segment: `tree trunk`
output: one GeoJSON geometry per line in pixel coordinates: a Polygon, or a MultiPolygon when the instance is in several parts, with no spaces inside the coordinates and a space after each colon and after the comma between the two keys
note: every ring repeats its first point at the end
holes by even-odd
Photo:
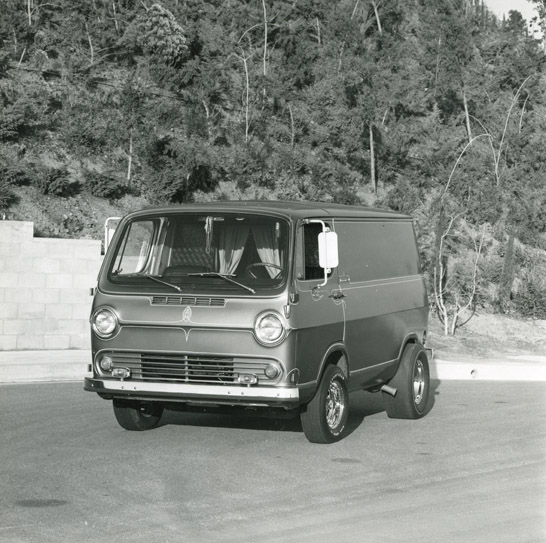
{"type": "Polygon", "coordinates": [[[128,161],[127,174],[126,179],[127,185],[129,185],[131,181],[132,171],[133,149],[133,132],[131,128],[130,135],[129,146],[128,161]]]}
{"type": "MultiPolygon", "coordinates": [[[[265,79],[267,72],[267,59],[268,49],[267,51],[268,45],[268,29],[267,12],[265,0],[262,0],[263,11],[264,21],[264,41],[263,64],[263,75],[265,79]]],[[[265,94],[265,87],[264,89],[264,96],[265,94]]]]}
{"type": "Polygon", "coordinates": [[[376,3],[375,0],[372,0],[372,5],[373,7],[376,20],[379,34],[381,37],[382,33],[382,27],[376,3]]]}
{"type": "Polygon", "coordinates": [[[370,158],[370,176],[373,189],[375,194],[377,195],[377,184],[375,162],[374,140],[373,135],[373,126],[371,122],[369,125],[369,136],[370,158]]]}
{"type": "Polygon", "coordinates": [[[94,48],[93,46],[91,37],[87,23],[85,23],[86,32],[90,49],[90,65],[92,66],[94,62],[94,48]]]}
{"type": "Polygon", "coordinates": [[[465,90],[463,90],[463,101],[465,114],[466,124],[468,139],[469,143],[472,142],[472,134],[470,122],[470,117],[469,115],[467,99],[465,90]]]}
{"type": "Polygon", "coordinates": [[[291,105],[288,105],[288,109],[290,114],[291,128],[291,146],[293,149],[295,142],[295,130],[294,119],[291,105]]]}
{"type": "Polygon", "coordinates": [[[504,261],[500,279],[499,282],[499,290],[498,297],[499,309],[503,312],[510,299],[511,291],[515,273],[515,260],[514,247],[515,237],[512,231],[508,235],[507,245],[506,245],[504,261]]]}

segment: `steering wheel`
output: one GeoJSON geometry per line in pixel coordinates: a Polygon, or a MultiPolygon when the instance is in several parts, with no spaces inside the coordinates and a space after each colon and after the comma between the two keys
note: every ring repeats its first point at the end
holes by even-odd
{"type": "Polygon", "coordinates": [[[258,263],[253,263],[249,265],[245,268],[245,273],[246,273],[252,277],[252,278],[257,279],[257,277],[251,270],[251,268],[256,267],[269,267],[274,268],[280,271],[282,271],[282,267],[278,265],[273,263],[264,262],[260,262],[258,263]]]}

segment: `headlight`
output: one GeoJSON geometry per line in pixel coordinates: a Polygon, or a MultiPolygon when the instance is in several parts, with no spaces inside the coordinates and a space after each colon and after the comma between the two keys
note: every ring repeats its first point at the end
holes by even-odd
{"type": "Polygon", "coordinates": [[[283,341],[286,335],[286,328],[280,315],[272,312],[268,312],[259,315],[256,320],[254,328],[256,337],[257,340],[264,345],[271,346],[277,345],[283,341]]]}
{"type": "Polygon", "coordinates": [[[99,308],[93,315],[91,321],[94,332],[100,337],[104,339],[110,338],[115,332],[118,326],[118,319],[113,310],[106,308],[99,308]]]}

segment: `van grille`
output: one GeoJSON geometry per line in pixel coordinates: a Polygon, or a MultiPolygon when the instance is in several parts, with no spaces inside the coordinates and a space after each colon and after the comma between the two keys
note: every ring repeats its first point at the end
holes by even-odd
{"type": "Polygon", "coordinates": [[[220,384],[228,384],[237,383],[240,375],[256,375],[260,382],[269,381],[272,385],[273,381],[267,378],[264,371],[269,362],[261,359],[247,359],[239,357],[231,357],[204,355],[149,353],[105,353],[112,358],[114,367],[123,367],[131,370],[131,379],[152,382],[193,383],[220,384]]]}
{"type": "Polygon", "coordinates": [[[221,298],[205,297],[172,296],[152,296],[152,305],[179,305],[199,307],[225,307],[225,299],[221,298]]]}

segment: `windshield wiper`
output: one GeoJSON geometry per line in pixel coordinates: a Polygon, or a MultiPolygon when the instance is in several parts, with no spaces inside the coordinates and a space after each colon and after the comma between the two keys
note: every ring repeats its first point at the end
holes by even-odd
{"type": "Polygon", "coordinates": [[[163,280],[157,277],[149,275],[144,275],[144,277],[175,289],[179,292],[182,292],[182,289],[176,285],[173,284],[163,280]]]}
{"type": "Polygon", "coordinates": [[[236,285],[254,294],[257,292],[250,287],[232,279],[236,275],[232,274],[224,274],[217,272],[202,272],[200,273],[189,273],[188,276],[211,277],[218,277],[226,281],[236,285]]]}
{"type": "MultiPolygon", "coordinates": [[[[149,279],[170,287],[178,291],[178,292],[182,292],[181,288],[169,282],[163,280],[155,276],[145,274],[141,273],[133,273],[129,274],[125,274],[121,277],[126,278],[144,278],[149,279]]],[[[114,271],[113,273],[117,275],[114,271]]]]}

